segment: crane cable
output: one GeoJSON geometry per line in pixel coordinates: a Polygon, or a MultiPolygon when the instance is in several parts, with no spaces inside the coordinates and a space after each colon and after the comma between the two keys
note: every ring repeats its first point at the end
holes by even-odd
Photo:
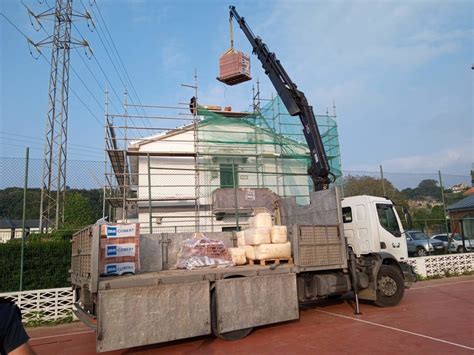
{"type": "Polygon", "coordinates": [[[224,53],[226,54],[233,53],[234,51],[234,39],[233,32],[232,19],[232,15],[230,15],[229,19],[229,23],[230,41],[230,48],[224,53]]]}

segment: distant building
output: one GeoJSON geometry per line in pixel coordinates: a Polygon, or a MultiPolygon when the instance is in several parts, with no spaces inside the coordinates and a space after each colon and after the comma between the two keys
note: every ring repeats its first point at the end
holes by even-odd
{"type": "Polygon", "coordinates": [[[467,189],[468,189],[468,187],[467,185],[463,183],[459,183],[459,184],[454,185],[449,189],[451,189],[453,193],[457,193],[462,192],[467,189]]]}
{"type": "MultiPolygon", "coordinates": [[[[0,243],[4,243],[12,239],[18,238],[22,238],[22,220],[13,220],[6,217],[0,218],[0,243]]],[[[26,219],[25,222],[25,226],[26,236],[33,232],[39,232],[39,219],[26,219]]]]}
{"type": "Polygon", "coordinates": [[[464,191],[463,195],[465,196],[474,195],[474,187],[472,187],[470,188],[465,191],[464,191]]]}
{"type": "Polygon", "coordinates": [[[448,212],[450,217],[451,229],[454,233],[463,233],[465,237],[474,238],[474,195],[469,195],[463,199],[447,207],[446,209],[448,212]]]}

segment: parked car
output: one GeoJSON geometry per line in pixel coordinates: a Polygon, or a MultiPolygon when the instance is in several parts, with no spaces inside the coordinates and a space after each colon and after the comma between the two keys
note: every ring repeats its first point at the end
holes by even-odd
{"type": "Polygon", "coordinates": [[[464,239],[464,244],[465,248],[463,251],[463,246],[462,237],[458,234],[454,234],[454,237],[451,232],[449,235],[449,240],[446,233],[438,234],[431,237],[433,239],[439,240],[443,242],[444,245],[447,249],[449,245],[449,251],[454,252],[462,253],[463,252],[469,252],[474,251],[474,240],[470,239],[466,237],[464,239]]]}
{"type": "Polygon", "coordinates": [[[430,254],[442,254],[447,250],[442,241],[435,239],[431,239],[424,233],[420,231],[406,231],[407,248],[410,255],[421,256],[426,256],[430,254]]]}

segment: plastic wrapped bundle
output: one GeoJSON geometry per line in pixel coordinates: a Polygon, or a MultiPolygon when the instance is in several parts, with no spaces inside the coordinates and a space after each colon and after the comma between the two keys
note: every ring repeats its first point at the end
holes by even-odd
{"type": "Polygon", "coordinates": [[[242,249],[238,247],[236,248],[228,248],[228,251],[232,259],[232,262],[236,265],[242,265],[246,264],[246,256],[245,249],[242,249]]]}
{"type": "Polygon", "coordinates": [[[176,267],[183,269],[185,268],[192,269],[200,267],[219,266],[229,266],[233,265],[229,254],[222,241],[218,240],[212,240],[200,233],[196,233],[194,237],[183,241],[181,245],[181,248],[177,258],[177,263],[176,267]]]}
{"type": "Polygon", "coordinates": [[[241,83],[246,81],[251,80],[250,69],[250,57],[242,52],[239,51],[229,50],[220,57],[219,64],[219,75],[218,80],[228,85],[233,85],[241,83]]]}
{"type": "Polygon", "coordinates": [[[271,232],[270,228],[249,228],[244,231],[245,246],[246,245],[254,245],[267,244],[271,242],[271,232]]]}
{"type": "Polygon", "coordinates": [[[291,258],[291,246],[290,242],[282,244],[262,244],[255,247],[255,256],[257,260],[272,259],[287,258],[291,258]]]}
{"type": "Polygon", "coordinates": [[[241,246],[245,245],[245,240],[244,231],[238,231],[237,233],[236,231],[237,242],[237,246],[241,246]]]}
{"type": "Polygon", "coordinates": [[[288,241],[287,234],[287,227],[285,226],[272,226],[271,231],[271,243],[282,244],[282,243],[286,243],[288,241]]]}
{"type": "Polygon", "coordinates": [[[247,259],[252,260],[256,260],[255,253],[255,247],[250,245],[246,245],[242,246],[239,246],[239,248],[244,250],[245,251],[245,255],[247,259]]]}
{"type": "Polygon", "coordinates": [[[250,227],[259,228],[271,228],[272,226],[272,217],[270,213],[264,212],[263,213],[259,213],[249,219],[249,223],[250,227]]]}

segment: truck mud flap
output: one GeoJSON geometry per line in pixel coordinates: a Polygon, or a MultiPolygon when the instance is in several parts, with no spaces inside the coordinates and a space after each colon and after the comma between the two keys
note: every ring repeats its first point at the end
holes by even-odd
{"type": "Polygon", "coordinates": [[[101,352],[134,347],[209,334],[211,333],[210,300],[209,281],[199,281],[186,283],[158,285],[121,289],[98,291],[97,343],[97,351],[101,352]]]}
{"type": "Polygon", "coordinates": [[[290,272],[289,274],[236,278],[227,279],[216,281],[215,289],[217,298],[217,324],[219,333],[223,333],[268,324],[298,319],[299,317],[296,282],[296,274],[290,272]]]}

